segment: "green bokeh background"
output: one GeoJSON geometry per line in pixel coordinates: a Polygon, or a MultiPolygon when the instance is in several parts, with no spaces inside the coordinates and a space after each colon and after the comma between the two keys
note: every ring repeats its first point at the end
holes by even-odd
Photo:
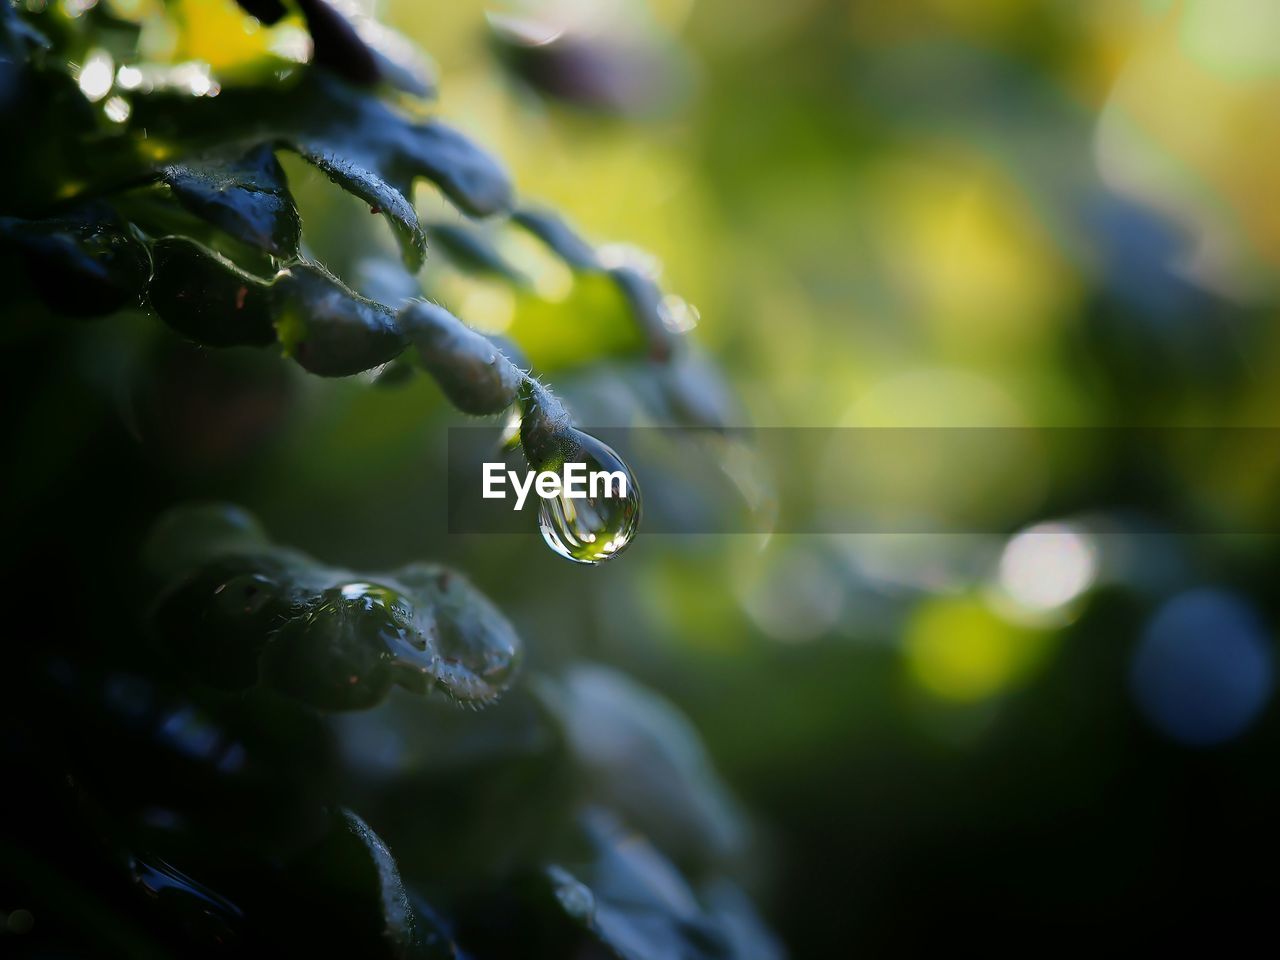
{"type": "MultiPolygon", "coordinates": [[[[15,606],[88,625],[136,599],[121,564],[162,504],[196,497],[239,501],[278,538],[337,564],[383,568],[425,557],[457,565],[504,608],[523,636],[534,668],[580,657],[617,665],[684,709],[757,827],[752,883],[766,916],[797,957],[908,952],[963,942],[1016,945],[1028,934],[1094,936],[1113,923],[1162,931],[1256,911],[1266,892],[1246,872],[1274,853],[1276,715],[1269,705],[1239,735],[1211,748],[1185,747],[1145,718],[1133,697],[1130,670],[1145,624],[1168,597],[1205,585],[1229,592],[1255,612],[1268,650],[1275,647],[1274,457],[1251,436],[1200,458],[1174,441],[1137,475],[1109,443],[1105,427],[1273,426],[1280,345],[1273,317],[1280,209],[1275,189],[1280,62],[1249,39],[1275,16],[1241,0],[1204,12],[1205,3],[681,0],[617,2],[609,39],[653,54],[629,111],[597,111],[555,101],[497,66],[483,4],[394,1],[383,14],[437,59],[442,113],[506,160],[522,195],[556,205],[596,241],[636,244],[661,260],[664,283],[699,310],[693,338],[733,384],[743,425],[1088,427],[1067,466],[1068,492],[1054,503],[1024,495],[1038,465],[934,462],[915,481],[942,498],[963,478],[981,490],[995,534],[959,536],[645,536],[619,560],[586,570],[554,558],[536,537],[447,537],[441,525],[447,427],[462,423],[423,376],[395,388],[313,379],[267,353],[197,351],[139,317],[11,335],[10,404],[9,555],[25,572],[15,606]],[[1087,583],[1038,620],[999,603],[1001,550],[1020,528],[1065,521],[1091,557],[1087,583]]],[[[473,324],[512,336],[589,425],[636,406],[615,380],[635,367],[593,361],[626,337],[617,304],[586,280],[571,288],[546,264],[540,292],[513,295],[503,283],[468,278],[428,257],[446,303],[473,324]]],[[[365,259],[395,249],[386,225],[308,166],[286,163],[311,251],[353,283],[365,259]]],[[[443,211],[424,187],[419,207],[443,211]]]]}

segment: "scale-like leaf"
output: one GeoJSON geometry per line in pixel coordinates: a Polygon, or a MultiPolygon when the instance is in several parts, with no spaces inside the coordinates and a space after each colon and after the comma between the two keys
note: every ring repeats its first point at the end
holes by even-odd
{"type": "Polygon", "coordinates": [[[290,876],[307,898],[309,907],[342,919],[341,923],[312,924],[307,931],[298,933],[301,953],[395,958],[399,960],[441,960],[458,956],[448,935],[437,923],[434,916],[417,908],[402,880],[397,863],[386,843],[360,816],[343,807],[335,814],[333,827],[322,842],[290,864],[290,876]]]}
{"type": "Polygon", "coordinates": [[[185,237],[165,237],[152,244],[155,269],[149,288],[149,299],[157,314],[172,328],[200,344],[210,346],[260,346],[279,341],[287,353],[308,371],[325,376],[345,376],[376,367],[396,357],[407,344],[391,308],[359,296],[314,263],[296,262],[268,282],[239,269],[226,258],[185,237]]]}
{"type": "Polygon", "coordinates": [[[39,220],[25,220],[13,217],[0,217],[0,250],[6,248],[19,254],[25,262],[27,277],[33,288],[52,309],[70,316],[96,316],[110,313],[128,305],[139,303],[150,272],[150,264],[146,249],[129,228],[118,220],[109,208],[92,204],[62,217],[39,220]]]}
{"type": "Polygon", "coordinates": [[[183,206],[243,242],[280,257],[295,256],[298,250],[301,223],[283,171],[270,144],[263,144],[239,156],[215,156],[191,160],[164,168],[161,175],[183,206]]]}
{"type": "Polygon", "coordinates": [[[377,60],[370,49],[366,46],[349,20],[324,0],[294,0],[305,16],[313,45],[313,61],[333,70],[349,80],[363,84],[373,84],[381,78],[377,60]]]}
{"type": "Polygon", "coordinates": [[[276,331],[273,319],[270,284],[238,268],[227,259],[191,240],[181,237],[165,237],[151,245],[154,270],[148,289],[148,297],[152,307],[167,325],[198,343],[215,347],[267,345],[276,341],[276,331]]]}
{"type": "Polygon", "coordinates": [[[474,217],[508,212],[512,204],[512,184],[499,162],[469,139],[438,121],[412,119],[378,98],[375,93],[357,88],[322,69],[309,69],[266,94],[260,90],[229,88],[212,98],[195,98],[164,91],[136,98],[128,129],[140,135],[145,128],[147,139],[137,145],[142,156],[163,152],[186,157],[224,148],[227,143],[274,143],[288,146],[322,168],[332,178],[393,219],[406,261],[414,270],[422,262],[420,232],[411,202],[413,182],[420,177],[434,182],[456,207],[474,217]]]}
{"type": "Polygon", "coordinates": [[[664,849],[701,866],[728,862],[746,849],[745,821],[713,768],[689,722],[666,701],[616,671],[599,665],[579,664],[566,671],[559,679],[545,681],[536,689],[560,719],[573,752],[584,771],[594,800],[617,810],[664,849]]]}
{"type": "Polygon", "coordinates": [[[414,272],[422,266],[426,253],[426,238],[414,208],[407,196],[371,170],[352,162],[336,151],[322,148],[313,150],[302,148],[301,155],[327,175],[330,180],[370,205],[371,210],[387,217],[399,242],[406,266],[414,272]]]}
{"type": "MultiPolygon", "coordinates": [[[[513,876],[503,885],[462,905],[458,911],[460,940],[484,956],[520,955],[538,957],[612,957],[621,960],[729,960],[735,956],[735,934],[741,924],[730,919],[717,903],[709,910],[673,865],[640,835],[626,831],[614,817],[602,810],[589,810],[581,822],[580,853],[535,873],[513,876]]],[[[766,943],[756,956],[776,959],[782,953],[766,943]]]]}
{"type": "Polygon", "coordinates": [[[468,327],[442,307],[428,302],[414,302],[402,309],[398,316],[402,330],[416,348],[422,365],[431,373],[454,406],[464,412],[480,415],[499,413],[515,401],[523,379],[522,374],[495,344],[486,337],[468,327]]]}
{"type": "Polygon", "coordinates": [[[458,702],[483,703],[498,697],[512,682],[522,653],[520,641],[505,617],[461,575],[438,566],[417,564],[384,574],[365,575],[321,565],[302,553],[270,544],[235,508],[215,505],[180,509],[162,520],[146,552],[149,563],[171,579],[151,618],[158,646],[206,683],[228,690],[242,690],[262,685],[324,710],[363,709],[380,702],[395,684],[421,694],[437,688],[458,702]],[[205,551],[186,544],[187,538],[201,538],[211,546],[205,551]]]}
{"type": "Polygon", "coordinates": [[[308,371],[325,376],[346,376],[370,369],[393,359],[403,350],[407,342],[391,309],[380,303],[361,297],[316,265],[298,262],[280,273],[272,283],[273,308],[278,336],[287,353],[308,371]]]}
{"type": "Polygon", "coordinates": [[[730,957],[728,939],[713,917],[704,912],[693,890],[670,862],[640,836],[627,833],[611,816],[594,810],[586,818],[583,828],[593,856],[584,862],[567,868],[555,865],[548,868],[547,877],[556,899],[567,916],[604,946],[626,960],[662,960],[673,956],[704,960],[730,957]]]}

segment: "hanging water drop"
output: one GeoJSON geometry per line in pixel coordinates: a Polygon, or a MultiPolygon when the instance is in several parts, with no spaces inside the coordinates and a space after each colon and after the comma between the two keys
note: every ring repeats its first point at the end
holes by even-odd
{"type": "Polygon", "coordinates": [[[634,474],[617,453],[597,438],[574,428],[562,403],[543,386],[531,380],[526,383],[520,400],[523,411],[520,427],[521,444],[530,466],[537,471],[560,471],[568,464],[582,464],[587,496],[569,496],[569,484],[562,485],[556,495],[542,498],[539,510],[539,527],[546,544],[556,553],[577,563],[595,564],[619,555],[635,536],[641,513],[641,494],[634,474]]]}
{"type": "Polygon", "coordinates": [[[577,430],[570,430],[575,449],[566,454],[565,463],[583,463],[587,477],[622,474],[625,484],[587,483],[588,496],[571,498],[563,488],[558,495],[542,499],[539,510],[539,527],[544,540],[553,551],[574,562],[593,564],[615,557],[624,550],[633,538],[639,523],[641,504],[640,493],[633,474],[616,452],[596,438],[577,430]]]}

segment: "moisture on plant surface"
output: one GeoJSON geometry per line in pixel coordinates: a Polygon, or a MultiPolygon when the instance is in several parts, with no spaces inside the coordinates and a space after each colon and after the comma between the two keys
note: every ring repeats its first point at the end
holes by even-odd
{"type": "Polygon", "coordinates": [[[1268,941],[1277,767],[1276,670],[1280,365],[1280,3],[1272,0],[0,0],[0,338],[4,351],[3,582],[9,611],[0,688],[0,958],[386,957],[467,960],[764,960],[1163,948],[1208,931],[1219,953],[1268,941]]]}

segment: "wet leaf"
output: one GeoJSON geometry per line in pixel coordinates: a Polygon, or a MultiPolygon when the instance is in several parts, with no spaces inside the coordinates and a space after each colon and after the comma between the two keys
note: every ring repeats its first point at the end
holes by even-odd
{"type": "Polygon", "coordinates": [[[377,704],[397,685],[422,695],[436,688],[455,701],[481,705],[501,695],[511,684],[520,660],[521,644],[511,625],[492,603],[459,574],[435,565],[415,564],[387,573],[365,575],[321,565],[302,553],[270,544],[234,507],[203,506],[178,510],[161,519],[145,553],[154,569],[167,556],[182,558],[169,572],[170,582],[152,614],[155,642],[177,662],[205,682],[229,691],[264,686],[324,710],[364,709],[377,704]],[[187,546],[187,537],[202,539],[203,547],[187,546]]]}
{"type": "Polygon", "coordinates": [[[429,612],[424,615],[391,586],[359,580],[324,589],[318,596],[303,601],[301,611],[287,614],[269,637],[262,658],[262,680],[273,688],[326,710],[365,709],[383,700],[396,682],[426,692],[437,656],[428,647],[428,636],[435,631],[429,612]]]}
{"type": "Polygon", "coordinates": [[[586,774],[589,789],[594,800],[620,812],[661,848],[696,866],[723,863],[745,853],[746,833],[744,818],[713,768],[692,726],[670,703],[616,671],[599,665],[579,664],[554,681],[546,681],[537,688],[563,723],[571,748],[586,774]]]}
{"type": "Polygon", "coordinates": [[[331,181],[368,203],[372,211],[385,215],[390,222],[401,248],[406,266],[414,272],[422,266],[426,253],[426,238],[413,206],[404,193],[392,186],[374,172],[347,159],[338,152],[326,149],[304,150],[301,155],[327,175],[331,181]]]}
{"type": "Polygon", "coordinates": [[[315,797],[330,789],[333,770],[330,740],[319,718],[279,698],[228,696],[212,690],[182,689],[158,677],[120,668],[103,669],[56,658],[33,675],[29,713],[47,744],[56,777],[72,774],[75,788],[101,812],[104,827],[128,847],[163,851],[185,862],[220,864],[252,855],[283,854],[315,842],[323,823],[317,822],[315,797]]]}
{"type": "Polygon", "coordinates": [[[269,282],[247,273],[222,256],[193,241],[169,236],[152,245],[157,266],[149,290],[150,302],[163,321],[196,342],[208,346],[260,346],[279,341],[285,352],[308,371],[323,376],[346,376],[372,369],[395,359],[408,343],[391,308],[360,296],[315,264],[296,261],[269,282]]]}
{"type": "Polygon", "coordinates": [[[456,957],[451,939],[432,913],[420,910],[410,897],[392,853],[384,841],[354,812],[343,807],[335,814],[333,828],[321,843],[289,865],[289,872],[299,898],[312,910],[330,918],[329,922],[303,925],[307,929],[298,931],[298,945],[330,955],[340,955],[422,960],[456,957]]]}
{"type": "Polygon", "coordinates": [[[314,62],[328,66],[352,81],[369,83],[380,80],[405,93],[425,98],[435,93],[433,72],[415,46],[400,34],[377,21],[354,3],[336,3],[323,0],[299,0],[315,45],[314,62]]]}
{"type": "Polygon", "coordinates": [[[83,317],[103,315],[140,302],[151,268],[146,249],[129,228],[106,207],[92,205],[62,217],[42,220],[25,220],[13,217],[0,217],[0,246],[21,255],[30,284],[51,309],[63,314],[83,317]]]}
{"type": "Polygon", "coordinates": [[[437,381],[451,403],[464,412],[480,415],[499,413],[514,402],[523,379],[521,373],[492,341],[468,327],[442,307],[428,302],[413,302],[400,311],[398,318],[403,332],[416,349],[421,363],[437,381]]]}
{"type": "Polygon", "coordinates": [[[380,303],[361,297],[315,264],[298,263],[282,272],[272,283],[272,305],[278,337],[286,352],[308,371],[324,376],[345,376],[361,372],[392,360],[405,348],[406,340],[391,309],[380,303]]]}
{"type": "Polygon", "coordinates": [[[331,5],[323,0],[294,0],[305,16],[313,44],[313,63],[327,67],[352,82],[368,85],[377,82],[380,76],[377,59],[360,38],[353,25],[331,5]]]}
{"type": "Polygon", "coordinates": [[[297,255],[301,226],[300,219],[286,183],[285,176],[271,145],[263,144],[238,157],[213,157],[192,160],[164,168],[161,175],[183,206],[241,241],[277,256],[297,255]]]}
{"type": "Polygon", "coordinates": [[[410,689],[421,689],[430,683],[437,683],[458,700],[485,703],[510,685],[519,662],[519,642],[510,624],[497,608],[465,578],[453,571],[437,565],[416,562],[393,572],[395,582],[403,585],[418,606],[433,611],[435,631],[435,647],[429,671],[423,669],[416,683],[403,683],[410,689]]]}
{"type": "Polygon", "coordinates": [[[241,270],[224,257],[191,240],[180,237],[165,237],[152,244],[154,271],[147,291],[151,306],[166,324],[193,341],[207,346],[224,347],[241,345],[262,346],[276,341],[270,284],[241,270]]]}
{"type": "Polygon", "coordinates": [[[670,862],[640,835],[629,833],[606,811],[592,809],[583,817],[576,853],[535,873],[515,875],[504,884],[464,904],[459,911],[461,941],[482,955],[510,955],[514,950],[527,957],[601,956],[632,960],[728,960],[733,956],[731,934],[718,917],[706,910],[691,887],[670,862]]]}
{"type": "Polygon", "coordinates": [[[406,865],[409,879],[462,888],[500,872],[552,856],[554,840],[570,824],[578,782],[557,717],[522,684],[518,684],[497,703],[478,713],[453,709],[449,705],[394,691],[386,702],[371,710],[332,716],[344,767],[366,792],[362,807],[387,826],[386,838],[406,865]]]}
{"type": "Polygon", "coordinates": [[[226,88],[216,97],[189,97],[166,91],[136,98],[127,129],[140,138],[145,128],[148,140],[136,142],[141,167],[146,168],[145,155],[158,149],[187,157],[225,148],[226,142],[283,144],[311,160],[344,187],[393,219],[407,264],[421,264],[421,254],[411,199],[414,180],[422,177],[435,183],[457,208],[474,217],[508,212],[512,203],[512,184],[499,162],[467,138],[439,121],[411,119],[383,101],[375,93],[354,87],[321,69],[309,69],[269,90],[226,88]]]}

